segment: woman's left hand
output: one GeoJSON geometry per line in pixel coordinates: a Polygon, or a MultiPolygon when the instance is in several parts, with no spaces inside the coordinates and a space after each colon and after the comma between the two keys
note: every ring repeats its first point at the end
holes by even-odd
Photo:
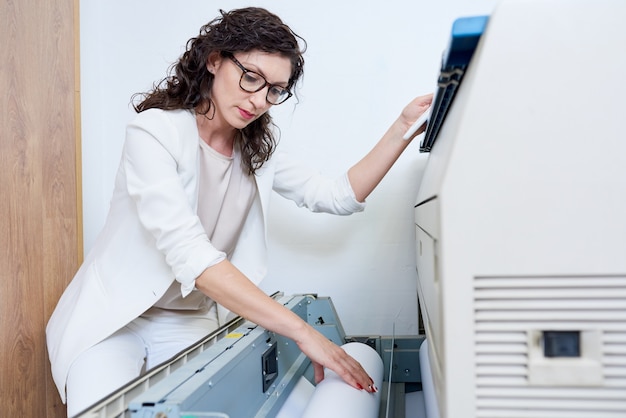
{"type": "MultiPolygon", "coordinates": [[[[411,101],[403,110],[400,116],[399,120],[402,124],[404,128],[405,133],[421,115],[431,106],[433,98],[433,93],[421,96],[420,96],[411,101]]],[[[419,135],[424,131],[425,127],[420,127],[412,137],[419,135]]]]}

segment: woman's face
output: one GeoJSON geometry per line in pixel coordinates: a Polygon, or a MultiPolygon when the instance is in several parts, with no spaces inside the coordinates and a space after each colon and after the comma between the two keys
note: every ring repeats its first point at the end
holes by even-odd
{"type": "MultiPolygon", "coordinates": [[[[215,78],[213,84],[211,96],[216,108],[216,117],[237,129],[242,129],[268,111],[272,105],[266,100],[269,84],[256,92],[252,93],[245,91],[240,87],[240,80],[244,71],[230,58],[215,54],[208,59],[207,66],[208,70],[214,74],[215,78]]],[[[252,51],[235,53],[234,58],[246,69],[262,76],[270,84],[286,88],[291,74],[291,63],[289,59],[278,54],[254,50],[252,51]]]]}

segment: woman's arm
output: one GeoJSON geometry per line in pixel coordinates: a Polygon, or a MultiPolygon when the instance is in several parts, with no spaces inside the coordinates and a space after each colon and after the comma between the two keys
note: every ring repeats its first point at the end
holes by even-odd
{"type": "Polygon", "coordinates": [[[316,382],[323,380],[323,368],[326,367],[336,372],[342,379],[355,388],[362,389],[372,392],[378,390],[373,386],[373,381],[359,363],[350,356],[342,349],[320,333],[291,311],[268,296],[249,280],[227,259],[207,269],[196,279],[196,288],[226,308],[251,321],[269,330],[277,333],[295,341],[303,353],[313,362],[316,382]]]}
{"type": "MultiPolygon", "coordinates": [[[[316,383],[323,379],[323,368],[326,367],[336,372],[342,379],[355,388],[376,391],[372,380],[358,362],[291,311],[268,296],[253,283],[228,260],[224,260],[206,269],[195,281],[196,288],[226,308],[263,327],[293,340],[297,343],[302,352],[310,358],[314,366],[316,383]]],[[[432,100],[432,95],[418,97],[409,104],[383,137],[367,155],[349,170],[348,177],[357,199],[362,202],[379,183],[410,142],[401,138],[412,124],[429,106],[432,100]]],[[[418,131],[414,136],[422,132],[418,131]]]]}
{"type": "Polygon", "coordinates": [[[419,130],[410,140],[402,140],[403,136],[413,123],[431,104],[434,95],[430,94],[415,99],[405,107],[398,119],[392,125],[381,139],[367,155],[348,170],[348,178],[358,201],[363,202],[379,183],[415,136],[421,133],[423,129],[419,130]]]}

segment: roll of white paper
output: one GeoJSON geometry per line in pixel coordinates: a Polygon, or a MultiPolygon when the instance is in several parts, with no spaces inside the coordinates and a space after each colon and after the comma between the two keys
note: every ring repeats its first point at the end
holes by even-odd
{"type": "Polygon", "coordinates": [[[301,376],[292,390],[289,394],[285,402],[277,414],[275,418],[300,418],[315,390],[315,386],[308,381],[305,377],[301,376]]]}
{"type": "Polygon", "coordinates": [[[424,340],[420,346],[419,351],[419,357],[421,374],[421,378],[423,390],[426,413],[426,418],[439,418],[439,413],[433,378],[429,358],[429,345],[427,340],[424,340]]]}
{"type": "Polygon", "coordinates": [[[362,343],[352,342],[342,345],[343,349],[360,363],[374,381],[374,385],[380,390],[376,393],[370,393],[364,390],[359,390],[349,385],[334,372],[325,368],[325,377],[317,386],[301,418],[370,418],[375,418],[379,417],[380,399],[380,391],[383,381],[383,362],[377,352],[369,346],[362,343]]]}

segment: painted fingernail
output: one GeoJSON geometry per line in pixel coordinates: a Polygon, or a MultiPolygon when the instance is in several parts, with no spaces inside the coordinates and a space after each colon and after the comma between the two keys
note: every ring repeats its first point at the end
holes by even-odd
{"type": "Polygon", "coordinates": [[[358,383],[357,382],[357,387],[359,390],[363,390],[363,387],[358,383]]]}

